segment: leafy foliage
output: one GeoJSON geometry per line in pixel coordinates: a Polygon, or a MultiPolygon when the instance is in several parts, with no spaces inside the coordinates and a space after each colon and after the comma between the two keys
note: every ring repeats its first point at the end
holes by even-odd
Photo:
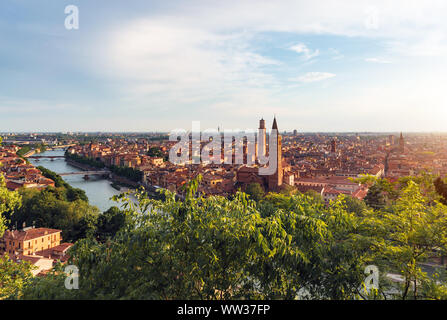
{"type": "Polygon", "coordinates": [[[25,298],[78,299],[335,299],[447,299],[446,275],[441,270],[432,277],[423,271],[422,265],[427,259],[441,255],[447,248],[447,207],[434,198],[430,186],[425,184],[424,179],[403,179],[398,185],[378,180],[371,181],[371,187],[376,186],[384,197],[383,205],[375,207],[349,197],[341,196],[327,205],[313,194],[298,194],[270,193],[256,203],[245,193],[238,192],[231,200],[216,196],[204,197],[197,193],[201,176],[187,184],[184,201],[177,200],[174,193],[164,190],[164,200],[147,199],[144,192],[138,194],[139,203],[134,203],[125,194],[115,198],[123,203],[122,210],[112,208],[97,220],[95,236],[80,239],[70,251],[70,264],[75,264],[80,269],[80,290],[66,290],[63,285],[64,275],[55,271],[46,278],[36,279],[22,291],[25,298]],[[365,265],[378,265],[380,272],[380,287],[367,293],[365,285],[365,265]],[[392,284],[387,277],[388,272],[402,276],[402,284],[392,284]]]}
{"type": "MultiPolygon", "coordinates": [[[[199,180],[189,182],[185,201],[176,201],[174,193],[165,190],[165,201],[146,199],[140,193],[140,200],[137,206],[121,196],[128,222],[114,237],[101,243],[93,239],[79,240],[71,251],[72,258],[70,262],[78,266],[81,274],[80,289],[73,293],[72,298],[93,299],[238,299],[242,298],[263,299],[288,299],[312,297],[335,299],[356,297],[363,276],[364,250],[356,243],[357,250],[353,250],[354,237],[358,222],[355,216],[344,209],[343,199],[327,208],[309,196],[297,195],[270,194],[259,206],[244,193],[238,193],[231,201],[221,197],[196,197],[199,180]]],[[[66,297],[66,292],[61,292],[61,297],[66,297]]]]}
{"type": "Polygon", "coordinates": [[[105,165],[103,162],[93,159],[85,157],[80,156],[76,154],[73,154],[69,152],[65,152],[65,157],[74,161],[94,167],[99,168],[101,168],[100,169],[105,167],[105,165]]]}
{"type": "Polygon", "coordinates": [[[398,194],[393,183],[390,182],[386,179],[376,179],[375,181],[369,189],[367,194],[364,200],[367,205],[372,208],[378,210],[384,209],[391,204],[391,201],[395,200],[398,196],[398,194]]]}
{"type": "Polygon", "coordinates": [[[158,157],[165,158],[165,156],[162,150],[158,147],[154,146],[155,147],[150,147],[147,153],[148,156],[154,157],[158,157]]]}
{"type": "Polygon", "coordinates": [[[440,201],[444,204],[447,205],[447,183],[445,183],[439,176],[434,182],[435,189],[436,191],[441,197],[440,201]]]}
{"type": "Polygon", "coordinates": [[[45,227],[59,229],[63,230],[62,235],[63,239],[67,241],[74,241],[94,234],[96,222],[99,214],[98,208],[90,205],[84,200],[67,201],[66,189],[49,187],[41,191],[34,189],[25,189],[20,191],[22,198],[22,205],[11,217],[10,227],[14,226],[21,227],[24,223],[28,226],[45,227]]]}
{"type": "Polygon", "coordinates": [[[2,237],[4,232],[6,229],[8,221],[7,222],[7,217],[10,217],[15,210],[21,206],[21,197],[18,192],[9,191],[6,187],[4,176],[0,173],[0,238],[2,237]]]}
{"type": "Polygon", "coordinates": [[[370,237],[376,261],[382,266],[382,270],[390,270],[403,276],[404,280],[399,296],[402,300],[408,298],[409,293],[412,289],[414,299],[419,298],[418,289],[420,282],[430,281],[422,270],[420,263],[425,261],[429,258],[437,255],[440,251],[445,250],[447,243],[447,207],[438,202],[431,206],[428,199],[421,194],[418,184],[410,180],[395,205],[387,211],[378,212],[370,211],[365,220],[364,234],[370,237]]]}
{"type": "Polygon", "coordinates": [[[88,202],[88,198],[84,190],[78,188],[74,188],[62,179],[62,177],[56,173],[52,171],[41,166],[38,167],[38,168],[46,178],[52,179],[55,183],[55,187],[60,189],[61,187],[64,192],[64,196],[65,200],[70,201],[82,200],[88,202]]]}
{"type": "Polygon", "coordinates": [[[125,226],[128,220],[124,212],[122,212],[119,208],[114,206],[110,208],[99,216],[96,223],[96,228],[95,235],[96,239],[100,242],[104,242],[108,239],[113,238],[117,232],[125,226]]]}
{"type": "MultiPolygon", "coordinates": [[[[28,282],[31,277],[31,272],[30,274],[31,266],[27,263],[22,262],[18,263],[13,262],[6,256],[0,256],[0,300],[8,298],[19,298],[21,294],[21,291],[28,282]]],[[[20,195],[16,192],[9,191],[5,186],[4,176],[0,174],[0,238],[2,237],[6,228],[7,221],[3,213],[7,212],[10,216],[16,208],[20,207],[21,201],[20,195]]]]}
{"type": "Polygon", "coordinates": [[[260,201],[264,196],[264,191],[259,183],[250,183],[252,184],[248,184],[245,190],[245,193],[249,195],[252,200],[256,201],[260,201]]]}
{"type": "Polygon", "coordinates": [[[120,176],[126,177],[127,178],[135,182],[140,182],[142,178],[143,174],[143,172],[137,169],[129,167],[124,167],[111,165],[109,168],[112,172],[120,176]]]}
{"type": "Polygon", "coordinates": [[[32,266],[27,262],[22,262],[18,263],[11,261],[7,255],[3,255],[5,256],[0,256],[0,300],[9,299],[16,299],[22,297],[22,290],[28,286],[32,278],[31,269],[32,271],[32,266]]]}

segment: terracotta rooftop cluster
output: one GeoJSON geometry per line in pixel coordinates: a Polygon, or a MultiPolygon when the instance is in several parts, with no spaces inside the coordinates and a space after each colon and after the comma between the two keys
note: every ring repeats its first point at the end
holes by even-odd
{"type": "Polygon", "coordinates": [[[11,190],[16,190],[20,188],[35,188],[42,189],[48,186],[54,186],[54,181],[43,176],[40,171],[31,164],[27,163],[24,159],[20,158],[16,153],[20,148],[11,144],[10,146],[0,146],[0,173],[2,173],[5,178],[7,188],[11,190]]]}

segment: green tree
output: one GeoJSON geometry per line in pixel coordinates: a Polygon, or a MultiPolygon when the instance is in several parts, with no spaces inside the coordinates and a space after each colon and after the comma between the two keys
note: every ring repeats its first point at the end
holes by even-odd
{"type": "Polygon", "coordinates": [[[258,183],[251,183],[249,184],[248,184],[245,190],[245,194],[246,192],[250,197],[253,200],[257,202],[261,200],[264,196],[264,191],[260,184],[258,183]]]}
{"type": "Polygon", "coordinates": [[[96,230],[95,235],[98,241],[104,242],[108,239],[112,239],[120,229],[124,228],[126,224],[126,214],[117,208],[119,207],[113,206],[99,216],[97,220],[96,230]]]}
{"type": "MultiPolygon", "coordinates": [[[[237,193],[231,201],[222,197],[210,197],[196,196],[200,179],[189,182],[185,201],[177,201],[173,193],[164,190],[166,200],[151,200],[139,195],[140,201],[136,204],[122,196],[116,198],[124,201],[122,209],[128,220],[115,236],[100,243],[93,238],[83,239],[77,242],[70,252],[71,262],[80,268],[80,290],[71,293],[71,298],[92,299],[264,299],[268,298],[283,299],[305,298],[342,299],[357,297],[364,277],[363,265],[366,261],[366,251],[356,239],[356,231],[360,222],[354,214],[346,212],[342,198],[328,207],[308,196],[298,195],[270,194],[258,205],[244,193],[237,193]]],[[[58,293],[53,290],[50,296],[67,298],[66,291],[58,293]]],[[[53,283],[62,280],[53,276],[47,280],[53,283]]],[[[38,286],[47,287],[44,282],[38,286]]]]}
{"type": "Polygon", "coordinates": [[[65,289],[65,283],[66,275],[64,272],[63,266],[59,263],[58,263],[44,276],[35,277],[29,280],[26,285],[22,289],[20,299],[29,300],[57,300],[76,299],[77,295],[72,292],[78,290],[69,290],[65,289]]]}
{"type": "Polygon", "coordinates": [[[422,272],[421,263],[445,251],[447,242],[447,207],[424,194],[426,189],[409,178],[402,187],[399,198],[395,199],[389,185],[375,181],[371,187],[376,184],[388,193],[386,205],[374,210],[355,198],[341,196],[327,205],[312,195],[270,193],[257,203],[244,193],[237,193],[231,200],[220,197],[205,197],[197,194],[200,178],[190,182],[186,188],[184,201],[176,200],[175,194],[164,190],[164,200],[147,199],[143,192],[138,194],[139,201],[135,203],[123,195],[115,198],[122,201],[122,209],[112,208],[95,221],[85,219],[96,226],[95,236],[79,240],[71,250],[69,263],[76,264],[80,269],[80,290],[66,291],[63,285],[63,275],[58,272],[37,280],[23,291],[26,298],[91,299],[338,299],[396,298],[401,299],[447,299],[446,272],[440,272],[433,278],[422,272]],[[381,276],[379,290],[367,294],[362,286],[365,279],[364,268],[371,264],[378,265],[381,276]],[[388,272],[397,273],[403,276],[404,282],[393,295],[389,291],[391,284],[385,279],[388,272]]]}
{"type": "Polygon", "coordinates": [[[364,199],[365,203],[370,207],[376,209],[383,209],[385,208],[398,198],[399,194],[394,183],[391,182],[385,178],[378,178],[375,176],[370,175],[366,175],[359,178],[350,178],[350,180],[369,187],[368,193],[364,199]]]}
{"type": "Polygon", "coordinates": [[[66,182],[65,182],[61,176],[54,172],[46,168],[39,166],[38,168],[42,173],[46,177],[53,180],[55,183],[55,187],[61,189],[58,191],[63,191],[63,198],[68,201],[82,200],[88,202],[88,198],[84,190],[78,188],[74,188],[66,182]]]}
{"type": "MultiPolygon", "coordinates": [[[[18,263],[11,261],[7,255],[0,256],[0,300],[8,298],[20,298],[22,290],[26,285],[32,276],[30,271],[32,266],[29,263],[23,262],[18,263]]],[[[0,238],[3,237],[4,232],[6,229],[6,219],[3,213],[8,212],[10,216],[14,210],[20,206],[21,200],[20,195],[16,192],[9,191],[6,187],[4,178],[2,174],[0,174],[0,238]]]]}
{"type": "Polygon", "coordinates": [[[22,292],[29,284],[32,278],[31,271],[33,267],[27,262],[14,262],[7,256],[9,255],[0,256],[0,300],[9,299],[17,299],[22,297],[22,292]]]}
{"type": "Polygon", "coordinates": [[[28,226],[34,225],[37,227],[44,227],[61,229],[63,239],[67,241],[74,241],[94,234],[96,226],[96,220],[99,215],[99,209],[88,204],[88,202],[81,200],[67,201],[65,197],[66,189],[49,187],[43,190],[29,189],[21,190],[22,199],[22,205],[11,218],[10,226],[22,226],[24,222],[28,226]]]}
{"type": "Polygon", "coordinates": [[[357,216],[363,216],[363,213],[368,209],[367,206],[364,201],[358,199],[350,196],[346,196],[345,198],[344,196],[344,201],[346,208],[347,212],[353,213],[357,216]]]}
{"type": "Polygon", "coordinates": [[[110,170],[114,173],[120,176],[122,176],[131,180],[135,182],[140,182],[143,176],[143,172],[137,169],[129,167],[124,167],[116,166],[112,165],[111,167],[110,165],[110,170]]]}
{"type": "Polygon", "coordinates": [[[15,191],[9,191],[6,187],[4,176],[0,172],[0,238],[2,237],[4,232],[6,229],[8,221],[7,222],[7,217],[10,217],[13,212],[21,206],[21,197],[19,193],[15,191]]]}
{"type": "Polygon", "coordinates": [[[441,177],[437,177],[434,181],[435,190],[441,197],[440,201],[444,204],[447,205],[447,183],[445,183],[441,177]]]}
{"type": "Polygon", "coordinates": [[[288,245],[289,249],[304,253],[303,260],[292,258],[286,263],[280,254],[272,264],[278,270],[272,274],[283,276],[267,292],[275,292],[274,288],[283,288],[281,294],[270,296],[272,298],[283,298],[292,299],[299,296],[299,292],[306,291],[308,298],[321,299],[346,299],[361,296],[361,284],[364,279],[363,271],[366,264],[370,263],[368,242],[358,242],[358,228],[362,224],[362,220],[354,214],[346,211],[345,197],[341,197],[327,206],[313,194],[300,194],[289,196],[270,193],[261,204],[260,210],[263,216],[274,216],[285,226],[289,226],[285,229],[292,242],[288,245]]]}
{"type": "Polygon", "coordinates": [[[419,175],[403,177],[399,178],[398,182],[398,186],[400,191],[404,190],[409,184],[410,180],[418,185],[421,192],[427,199],[432,205],[436,201],[442,201],[442,196],[437,192],[436,185],[436,181],[438,181],[439,176],[434,175],[428,172],[423,171],[418,174],[419,175]]]}
{"type": "Polygon", "coordinates": [[[306,196],[310,196],[312,198],[317,202],[323,204],[325,203],[323,196],[321,194],[314,190],[310,189],[304,193],[306,196]]]}
{"type": "Polygon", "coordinates": [[[402,191],[401,196],[390,210],[380,212],[370,211],[366,219],[364,234],[368,234],[372,241],[371,246],[374,250],[377,263],[381,265],[383,270],[387,269],[392,272],[396,272],[404,277],[404,282],[400,290],[399,298],[407,299],[411,293],[414,299],[422,298],[418,288],[422,285],[431,281],[422,270],[420,264],[421,263],[445,250],[447,242],[447,207],[438,202],[431,206],[429,199],[422,194],[418,185],[414,181],[409,181],[407,187],[402,191]]]}
{"type": "Polygon", "coordinates": [[[155,157],[164,157],[164,155],[162,151],[162,150],[158,147],[153,146],[155,147],[150,147],[150,148],[147,153],[148,156],[155,157]]]}
{"type": "Polygon", "coordinates": [[[74,161],[77,162],[90,166],[98,168],[104,168],[105,166],[105,164],[99,160],[86,157],[80,156],[76,154],[73,154],[67,151],[65,153],[65,157],[74,161]]]}
{"type": "Polygon", "coordinates": [[[383,209],[387,206],[389,198],[388,198],[386,190],[383,186],[383,185],[379,183],[374,183],[369,189],[367,194],[364,199],[365,203],[370,207],[378,210],[383,209]]]}

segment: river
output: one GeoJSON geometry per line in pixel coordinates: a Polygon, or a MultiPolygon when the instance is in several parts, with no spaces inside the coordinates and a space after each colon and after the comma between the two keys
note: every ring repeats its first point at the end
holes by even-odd
{"type": "MultiPolygon", "coordinates": [[[[89,199],[89,203],[99,208],[102,212],[107,210],[112,206],[119,206],[119,204],[109,199],[113,196],[121,193],[111,186],[111,181],[98,176],[90,176],[90,180],[84,180],[83,175],[73,175],[71,176],[62,176],[63,179],[72,186],[84,190],[89,199]]],[[[30,163],[36,166],[42,166],[57,173],[76,172],[80,172],[81,170],[68,164],[63,158],[57,158],[52,161],[44,158],[45,159],[29,159],[30,163]]],[[[64,156],[64,150],[52,150],[35,155],[42,156],[64,156]]]]}

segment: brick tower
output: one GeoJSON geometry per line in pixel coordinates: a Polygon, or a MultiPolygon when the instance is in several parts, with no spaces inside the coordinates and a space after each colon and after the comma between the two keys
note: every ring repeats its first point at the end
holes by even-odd
{"type": "MultiPolygon", "coordinates": [[[[262,118],[260,121],[259,127],[260,135],[258,138],[258,139],[262,140],[265,149],[266,151],[266,133],[265,120],[262,118]]],[[[258,148],[257,151],[259,150],[258,148]]],[[[258,144],[259,146],[259,143],[258,144]]]]}
{"type": "Polygon", "coordinates": [[[401,131],[399,142],[399,151],[402,153],[406,152],[405,151],[405,145],[404,138],[402,133],[401,131]]]}
{"type": "MultiPolygon", "coordinates": [[[[279,132],[275,116],[273,123],[272,130],[276,130],[277,136],[277,147],[276,145],[277,151],[277,166],[276,170],[274,174],[268,177],[268,186],[269,190],[274,191],[279,189],[279,188],[282,184],[283,180],[282,159],[282,138],[279,132]]],[[[269,148],[270,150],[270,145],[269,148]]]]}
{"type": "Polygon", "coordinates": [[[337,143],[335,139],[332,139],[331,142],[331,153],[336,153],[336,149],[337,143]]]}

